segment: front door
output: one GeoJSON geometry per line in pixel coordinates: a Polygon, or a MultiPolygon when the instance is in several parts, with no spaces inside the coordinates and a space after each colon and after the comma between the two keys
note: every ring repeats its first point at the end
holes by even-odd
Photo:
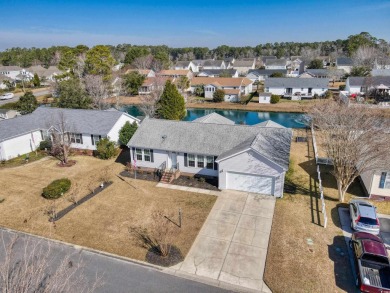
{"type": "Polygon", "coordinates": [[[170,160],[171,166],[169,167],[176,169],[177,167],[177,153],[175,152],[170,152],[170,160]]]}

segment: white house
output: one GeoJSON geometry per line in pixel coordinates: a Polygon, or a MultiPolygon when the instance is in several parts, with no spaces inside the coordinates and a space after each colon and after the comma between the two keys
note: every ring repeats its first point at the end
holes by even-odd
{"type": "Polygon", "coordinates": [[[21,115],[18,111],[10,109],[0,109],[0,121],[7,119],[11,119],[21,115]]]}
{"type": "Polygon", "coordinates": [[[319,96],[323,95],[328,89],[328,80],[321,78],[266,78],[264,85],[265,91],[273,94],[283,96],[289,98],[293,100],[299,100],[303,98],[312,98],[316,94],[319,96]]]}
{"type": "Polygon", "coordinates": [[[298,76],[300,78],[314,78],[312,77],[319,78],[326,78],[331,81],[336,80],[338,80],[345,75],[345,71],[342,69],[305,69],[307,70],[298,76]]]}
{"type": "Polygon", "coordinates": [[[265,69],[287,69],[287,59],[266,59],[265,65],[265,69]]]}
{"type": "Polygon", "coordinates": [[[351,94],[356,93],[366,93],[368,88],[368,90],[371,90],[380,87],[380,86],[390,88],[390,76],[374,76],[370,77],[348,77],[346,81],[346,84],[345,91],[347,91],[351,94]]]}
{"type": "Polygon", "coordinates": [[[350,73],[353,66],[353,60],[351,58],[347,57],[338,57],[340,58],[336,58],[336,67],[337,69],[341,69],[345,71],[346,73],[350,73]]]}
{"type": "Polygon", "coordinates": [[[0,74],[4,75],[14,80],[28,79],[28,80],[33,78],[33,74],[29,71],[18,66],[0,66],[0,74]]]}
{"type": "Polygon", "coordinates": [[[194,92],[197,87],[202,86],[204,87],[205,97],[207,99],[212,99],[214,93],[217,89],[221,89],[225,91],[225,101],[234,102],[238,102],[241,96],[250,94],[252,91],[253,82],[246,78],[228,78],[220,77],[222,78],[200,77],[194,77],[191,82],[191,91],[194,92]]]}
{"type": "Polygon", "coordinates": [[[47,68],[41,67],[43,66],[37,65],[39,66],[32,66],[27,70],[33,74],[37,74],[39,78],[47,81],[54,82],[55,82],[55,77],[59,75],[63,74],[63,71],[59,70],[58,67],[54,66],[50,66],[47,68]]]}
{"type": "Polygon", "coordinates": [[[193,72],[198,72],[199,70],[198,66],[196,65],[191,61],[177,61],[173,68],[175,70],[191,70],[193,72]]]}
{"type": "Polygon", "coordinates": [[[390,199],[390,170],[376,170],[372,171],[366,172],[360,175],[360,179],[367,195],[372,199],[390,199]]]}
{"type": "Polygon", "coordinates": [[[262,104],[270,104],[270,102],[272,94],[268,92],[263,92],[259,93],[259,103],[262,104]]]}
{"type": "Polygon", "coordinates": [[[279,127],[263,125],[246,126],[242,125],[233,125],[217,118],[215,113],[214,118],[190,122],[165,120],[145,118],[128,144],[130,151],[130,155],[137,168],[158,169],[165,173],[163,177],[168,181],[179,174],[187,174],[211,177],[218,177],[218,189],[230,189],[257,193],[279,197],[283,197],[283,191],[285,174],[288,169],[292,131],[279,125],[279,127]]]}
{"type": "Polygon", "coordinates": [[[244,75],[248,73],[248,71],[252,69],[252,70],[255,69],[256,61],[255,57],[250,59],[239,59],[235,60],[233,67],[235,69],[239,72],[240,75],[244,75]]]}
{"type": "Polygon", "coordinates": [[[179,78],[184,76],[188,78],[190,81],[193,77],[193,72],[190,70],[161,70],[159,73],[160,75],[164,77],[179,78]]]}
{"type": "Polygon", "coordinates": [[[146,78],[143,82],[143,83],[139,89],[138,92],[139,95],[145,95],[150,94],[153,90],[157,88],[162,89],[164,88],[165,84],[168,79],[174,81],[174,78],[159,76],[157,77],[152,77],[146,78]]]}
{"type": "Polygon", "coordinates": [[[96,110],[65,109],[41,107],[30,114],[6,120],[0,122],[0,160],[7,160],[33,151],[37,149],[41,141],[50,137],[52,131],[59,131],[61,124],[65,125],[65,129],[70,139],[72,148],[81,149],[92,150],[96,149],[96,143],[102,138],[108,138],[116,143],[119,143],[119,131],[126,122],[126,121],[139,123],[139,119],[122,112],[115,110],[108,110],[106,111],[96,110]]]}
{"type": "Polygon", "coordinates": [[[348,77],[346,81],[345,91],[349,92],[350,94],[361,93],[363,92],[363,86],[365,77],[348,77]]]}
{"type": "Polygon", "coordinates": [[[227,66],[224,60],[217,60],[210,59],[206,60],[194,60],[193,62],[199,69],[199,71],[211,69],[227,69],[227,66]]]}
{"type": "Polygon", "coordinates": [[[249,70],[247,75],[246,76],[246,77],[254,82],[257,81],[263,81],[270,76],[275,73],[280,73],[284,75],[285,77],[287,74],[287,69],[255,69],[253,70],[249,70]]]}

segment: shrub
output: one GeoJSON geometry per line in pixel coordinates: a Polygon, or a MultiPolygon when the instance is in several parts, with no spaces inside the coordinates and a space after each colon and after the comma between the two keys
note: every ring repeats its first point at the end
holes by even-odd
{"type": "Polygon", "coordinates": [[[71,186],[71,182],[70,180],[66,178],[62,178],[62,179],[55,180],[52,182],[46,187],[43,190],[42,196],[47,199],[57,199],[69,190],[71,186]]]}
{"type": "Polygon", "coordinates": [[[280,100],[280,96],[276,95],[271,95],[270,102],[271,104],[275,104],[279,102],[280,100]]]}
{"type": "Polygon", "coordinates": [[[52,146],[52,142],[49,140],[45,140],[41,141],[39,146],[39,150],[46,150],[44,149],[50,150],[52,146]]]}
{"type": "Polygon", "coordinates": [[[324,93],[324,98],[329,99],[329,98],[333,98],[333,94],[332,91],[328,90],[324,93]]]}
{"type": "Polygon", "coordinates": [[[340,92],[341,91],[345,90],[346,86],[347,85],[340,85],[339,88],[340,92]]]}
{"type": "Polygon", "coordinates": [[[109,159],[115,156],[116,154],[116,150],[114,142],[111,141],[107,138],[103,138],[105,139],[101,139],[97,144],[97,157],[99,157],[101,159],[109,159]]]}
{"type": "Polygon", "coordinates": [[[214,92],[213,97],[213,102],[220,102],[224,101],[225,93],[225,91],[221,89],[218,89],[214,92]]]}
{"type": "Polygon", "coordinates": [[[313,96],[314,99],[318,99],[319,97],[319,96],[316,92],[313,96]]]}

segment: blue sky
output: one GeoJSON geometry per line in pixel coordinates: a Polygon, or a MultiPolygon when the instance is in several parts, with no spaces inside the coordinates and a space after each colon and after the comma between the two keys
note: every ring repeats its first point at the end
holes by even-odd
{"type": "Polygon", "coordinates": [[[291,41],[318,41],[344,39],[350,35],[366,31],[377,37],[390,41],[390,1],[373,0],[369,1],[329,0],[325,1],[289,0],[270,1],[255,0],[217,1],[193,0],[189,1],[163,0],[134,1],[114,0],[110,1],[68,0],[0,0],[0,50],[16,46],[25,47],[47,47],[53,45],[68,45],[73,46],[81,43],[90,46],[97,44],[110,44],[115,45],[123,43],[152,45],[163,44],[176,47],[197,46],[207,46],[211,48],[224,44],[234,46],[253,46],[261,43],[291,41]]]}

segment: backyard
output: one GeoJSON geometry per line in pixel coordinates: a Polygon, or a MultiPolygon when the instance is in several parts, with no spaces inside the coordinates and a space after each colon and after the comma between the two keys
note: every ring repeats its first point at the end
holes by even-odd
{"type": "Polygon", "coordinates": [[[152,211],[157,208],[175,214],[174,222],[178,221],[177,217],[178,209],[182,209],[182,226],[173,244],[177,246],[185,257],[216,199],[214,196],[193,193],[156,187],[156,183],[143,180],[136,180],[129,178],[120,179],[116,175],[124,170],[124,166],[114,160],[101,160],[93,157],[83,156],[71,157],[78,162],[70,168],[56,166],[57,160],[49,158],[12,168],[4,168],[0,170],[0,182],[2,189],[0,196],[4,201],[0,203],[0,225],[14,229],[108,252],[140,260],[145,260],[146,248],[140,247],[135,239],[130,236],[129,228],[149,224],[152,211]],[[107,175],[113,184],[86,202],[77,207],[54,224],[48,221],[48,215],[44,214],[52,202],[41,196],[42,188],[48,185],[53,180],[66,177],[72,181],[72,189],[56,202],[56,210],[58,211],[72,204],[69,200],[69,194],[76,194],[79,199],[90,193],[91,189],[98,187],[107,175]]]}
{"type": "MultiPolygon", "coordinates": [[[[342,231],[340,225],[337,207],[348,205],[339,203],[337,193],[335,178],[330,174],[331,168],[322,166],[321,171],[328,218],[327,228],[323,228],[324,221],[321,211],[321,203],[318,196],[318,183],[316,179],[316,167],[311,143],[299,143],[293,142],[291,148],[291,156],[293,168],[291,179],[296,185],[296,194],[285,193],[283,199],[277,200],[274,215],[264,279],[273,292],[338,292],[342,291],[355,292],[354,282],[342,231]]],[[[353,196],[364,196],[360,183],[356,182],[350,188],[346,197],[346,203],[353,196]]],[[[375,202],[379,212],[388,214],[390,210],[390,203],[380,202],[375,202]]],[[[306,135],[302,132],[299,136],[306,135]]]]}

